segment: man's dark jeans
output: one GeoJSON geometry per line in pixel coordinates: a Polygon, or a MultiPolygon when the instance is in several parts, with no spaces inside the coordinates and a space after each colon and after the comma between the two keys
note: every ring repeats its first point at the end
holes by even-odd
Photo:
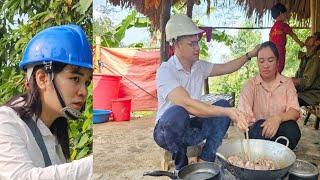
{"type": "MultiPolygon", "coordinates": [[[[154,138],[157,144],[161,147],[171,152],[173,156],[172,158],[175,162],[176,169],[179,170],[184,166],[188,165],[188,159],[186,154],[188,146],[194,146],[206,140],[200,157],[203,160],[213,162],[215,159],[215,154],[217,149],[222,142],[223,138],[227,131],[229,127],[230,123],[230,119],[227,117],[216,117],[202,118],[198,117],[190,118],[188,112],[184,108],[180,106],[174,105],[166,110],[165,112],[159,120],[155,128],[154,133],[154,138]]],[[[226,107],[230,107],[229,101],[224,100],[220,100],[212,105],[226,107]]]]}
{"type": "MultiPolygon", "coordinates": [[[[293,150],[295,148],[299,141],[301,136],[301,133],[298,125],[296,121],[295,120],[291,120],[281,123],[278,130],[276,134],[273,138],[264,138],[266,137],[262,136],[262,132],[263,128],[261,127],[262,123],[266,120],[263,119],[256,121],[254,125],[250,127],[249,132],[249,138],[254,139],[261,139],[275,141],[276,138],[280,136],[284,136],[288,138],[289,140],[289,148],[293,150]]],[[[279,140],[278,142],[285,145],[287,141],[283,140],[279,140]]]]}

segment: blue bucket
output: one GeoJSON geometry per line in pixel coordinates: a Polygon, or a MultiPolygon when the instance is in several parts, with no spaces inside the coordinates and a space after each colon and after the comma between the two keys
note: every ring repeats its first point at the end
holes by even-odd
{"type": "Polygon", "coordinates": [[[93,112],[93,122],[94,124],[106,122],[109,120],[109,117],[112,112],[111,110],[110,110],[94,109],[93,112]]]}

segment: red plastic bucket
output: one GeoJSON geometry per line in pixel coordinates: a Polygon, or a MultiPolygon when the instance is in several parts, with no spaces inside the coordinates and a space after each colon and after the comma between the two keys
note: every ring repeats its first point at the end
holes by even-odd
{"type": "Polygon", "coordinates": [[[112,100],[117,99],[118,97],[120,84],[121,76],[112,75],[100,74],[93,74],[93,108],[96,109],[100,109],[111,110],[112,106],[112,100]]]}
{"type": "Polygon", "coordinates": [[[131,116],[131,98],[119,98],[117,99],[112,101],[112,105],[113,119],[115,121],[129,121],[131,116]]]}

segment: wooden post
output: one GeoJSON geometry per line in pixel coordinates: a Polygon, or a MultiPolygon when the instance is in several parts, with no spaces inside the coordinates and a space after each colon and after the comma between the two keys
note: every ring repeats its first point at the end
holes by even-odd
{"type": "Polygon", "coordinates": [[[166,42],[165,29],[166,24],[170,17],[171,1],[172,0],[162,0],[161,2],[161,6],[160,23],[161,40],[160,55],[161,61],[163,62],[168,60],[168,56],[169,44],[170,43],[166,42]]]}
{"type": "Polygon", "coordinates": [[[101,67],[99,65],[98,61],[100,60],[101,54],[101,38],[100,36],[96,36],[96,49],[95,53],[96,52],[94,60],[94,70],[98,70],[99,73],[101,73],[101,67]]]}
{"type": "Polygon", "coordinates": [[[320,0],[316,0],[315,7],[314,6],[315,16],[315,32],[319,32],[320,30],[320,8],[319,10],[320,6],[320,0]]]}
{"type": "Polygon", "coordinates": [[[319,32],[320,30],[320,0],[310,0],[310,8],[311,12],[310,10],[311,26],[311,33],[314,34],[315,32],[319,32]]]}
{"type": "Polygon", "coordinates": [[[316,26],[315,12],[315,8],[316,0],[310,0],[310,10],[312,11],[310,11],[311,27],[311,33],[314,34],[316,26]]]}

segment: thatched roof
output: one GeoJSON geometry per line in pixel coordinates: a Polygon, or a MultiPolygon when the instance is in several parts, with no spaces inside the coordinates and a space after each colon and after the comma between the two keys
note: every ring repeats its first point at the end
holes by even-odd
{"type": "MultiPolygon", "coordinates": [[[[259,20],[261,19],[265,12],[268,12],[274,4],[280,2],[284,4],[287,8],[290,13],[300,21],[306,22],[307,24],[309,23],[308,19],[310,18],[310,0],[234,0],[238,4],[244,8],[248,17],[254,17],[259,20]]],[[[159,27],[160,20],[161,4],[162,0],[109,0],[110,4],[117,5],[124,7],[124,8],[133,7],[139,12],[143,14],[148,17],[151,21],[154,28],[158,29],[159,27]]],[[[171,0],[172,4],[180,3],[186,5],[188,1],[193,1],[196,3],[207,3],[210,7],[210,2],[213,2],[213,4],[216,4],[218,0],[171,0]]],[[[233,1],[231,0],[224,0],[227,1],[233,1]]]]}
{"type": "MultiPolygon", "coordinates": [[[[161,8],[161,1],[163,0],[109,0],[110,3],[116,6],[120,6],[124,8],[133,7],[139,12],[144,15],[150,19],[154,28],[157,29],[159,28],[161,8]]],[[[180,0],[172,0],[173,4],[179,1],[180,0]]]]}
{"type": "Polygon", "coordinates": [[[288,12],[292,15],[293,18],[297,18],[298,21],[303,21],[301,22],[309,23],[310,16],[311,12],[310,7],[310,0],[236,0],[238,4],[244,8],[246,12],[247,17],[254,17],[260,20],[265,13],[268,12],[271,18],[270,12],[269,10],[271,9],[273,5],[279,3],[279,2],[283,4],[287,7],[288,12]]]}

